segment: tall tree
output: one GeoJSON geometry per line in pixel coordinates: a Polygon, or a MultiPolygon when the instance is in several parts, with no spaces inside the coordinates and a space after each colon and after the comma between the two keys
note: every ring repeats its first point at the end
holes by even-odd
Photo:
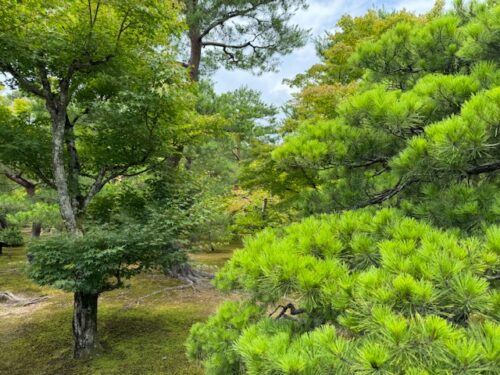
{"type": "MultiPolygon", "coordinates": [[[[61,215],[70,237],[33,245],[34,254],[38,245],[47,257],[35,254],[33,279],[75,292],[73,326],[76,357],[87,356],[96,345],[97,300],[100,293],[108,289],[108,280],[113,274],[104,269],[104,262],[112,262],[111,270],[121,270],[128,259],[141,260],[130,256],[112,258],[111,242],[102,239],[86,247],[81,237],[84,213],[92,199],[109,182],[120,175],[137,175],[167,157],[170,151],[169,142],[175,132],[174,127],[186,119],[189,100],[187,76],[174,60],[169,41],[180,34],[178,10],[172,2],[160,0],[135,1],[131,0],[90,1],[36,0],[6,0],[0,10],[0,71],[8,75],[8,83],[42,102],[48,114],[46,121],[32,123],[31,118],[12,113],[4,119],[11,131],[1,132],[9,137],[9,146],[21,139],[20,145],[36,150],[50,149],[51,158],[45,174],[47,185],[54,187],[57,193],[61,215]],[[103,274],[96,279],[91,275],[69,272],[72,283],[66,284],[61,280],[76,262],[85,269],[86,255],[95,260],[92,250],[100,252],[103,274]],[[58,256],[59,245],[67,244],[60,263],[52,263],[56,271],[43,262],[58,256]],[[30,132],[41,137],[29,137],[30,132]]],[[[17,162],[36,176],[37,153],[31,153],[29,158],[17,162]]],[[[118,271],[116,287],[121,285],[121,277],[118,271]]],[[[133,244],[128,249],[135,252],[133,244]]]]}
{"type": "Polygon", "coordinates": [[[183,0],[185,16],[188,28],[189,59],[185,65],[190,69],[191,78],[197,82],[200,77],[200,68],[204,65],[208,67],[218,67],[222,66],[228,69],[253,69],[263,71],[273,68],[276,62],[275,56],[289,53],[294,49],[304,44],[306,33],[297,26],[290,24],[291,17],[300,9],[304,7],[306,2],[301,0],[183,0]]]}
{"type": "MultiPolygon", "coordinates": [[[[354,43],[345,65],[339,64],[345,51],[335,43],[318,76],[311,71],[304,77],[305,87],[298,98],[292,120],[283,130],[289,133],[284,142],[273,151],[267,170],[279,177],[278,181],[295,192],[282,189],[281,197],[293,200],[303,214],[334,211],[379,204],[400,205],[416,216],[428,218],[440,226],[456,226],[466,230],[477,229],[483,221],[495,220],[498,204],[498,135],[494,119],[498,114],[498,60],[490,46],[498,29],[498,6],[479,4],[474,7],[474,17],[463,19],[456,11],[430,17],[393,14],[383,15],[377,22],[388,27],[377,39],[365,37],[354,43]]],[[[347,36],[361,34],[374,16],[372,11],[338,32],[347,36]]],[[[259,177],[261,181],[273,189],[277,186],[273,179],[259,177]]],[[[250,164],[249,175],[259,170],[250,164]]],[[[339,35],[330,39],[341,41],[345,36],[339,35]]],[[[263,163],[254,165],[260,169],[263,163]]]]}
{"type": "Polygon", "coordinates": [[[75,144],[75,120],[87,112],[86,107],[70,119],[69,107],[74,103],[76,95],[85,90],[86,85],[93,82],[95,98],[107,99],[110,93],[104,91],[106,73],[109,78],[108,89],[112,89],[112,84],[128,65],[138,61],[139,56],[149,56],[158,49],[162,40],[166,41],[171,33],[177,29],[176,13],[169,2],[152,0],[142,4],[132,1],[121,2],[116,1],[104,2],[97,0],[86,3],[75,1],[28,1],[20,3],[13,0],[4,5],[0,14],[0,71],[10,76],[9,83],[42,100],[50,116],[53,182],[58,192],[61,214],[69,231],[78,232],[77,215],[104,183],[120,173],[126,173],[130,165],[125,163],[119,172],[117,166],[102,165],[86,195],[81,199],[77,199],[76,186],[80,171],[75,144]],[[65,147],[70,161],[66,166],[65,147]]]}

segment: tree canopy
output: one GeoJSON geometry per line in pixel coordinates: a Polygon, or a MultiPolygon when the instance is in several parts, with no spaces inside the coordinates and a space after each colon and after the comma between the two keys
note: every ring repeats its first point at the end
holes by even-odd
{"type": "MultiPolygon", "coordinates": [[[[471,49],[488,51],[499,9],[496,5],[476,4],[473,17],[464,18],[457,12],[417,17],[405,12],[382,14],[371,12],[359,18],[343,18],[338,25],[342,30],[327,39],[327,45],[322,53],[324,63],[297,79],[305,88],[298,94],[292,114],[283,128],[284,142],[261,157],[272,163],[272,173],[280,177],[267,187],[308,213],[329,212],[383,203],[389,200],[407,209],[410,214],[431,219],[440,226],[457,226],[467,230],[478,227],[481,221],[493,222],[498,215],[498,180],[496,172],[500,168],[497,125],[498,111],[498,58],[489,53],[471,53],[471,49]],[[339,51],[346,38],[353,46],[341,64],[339,51]],[[441,198],[444,194],[449,198],[445,202],[441,198]]],[[[262,163],[248,164],[249,185],[259,185],[264,177],[255,177],[262,163]]]]}

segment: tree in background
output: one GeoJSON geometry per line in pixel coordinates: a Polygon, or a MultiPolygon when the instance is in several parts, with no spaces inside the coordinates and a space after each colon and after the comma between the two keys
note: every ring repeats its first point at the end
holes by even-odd
{"type": "Polygon", "coordinates": [[[189,58],[185,66],[189,67],[192,80],[197,82],[200,77],[200,68],[203,66],[208,68],[221,67],[228,69],[254,69],[259,72],[274,68],[276,61],[274,56],[287,54],[296,48],[304,45],[306,33],[297,26],[289,24],[291,18],[297,10],[301,9],[306,5],[304,0],[254,0],[250,1],[234,0],[183,0],[184,6],[184,14],[188,28],[189,58]]]}
{"type": "Polygon", "coordinates": [[[48,126],[49,117],[41,101],[25,97],[19,92],[13,92],[0,98],[0,110],[2,114],[0,133],[1,144],[0,149],[0,172],[8,179],[16,184],[25,191],[26,198],[17,197],[22,200],[23,224],[28,224],[24,221],[30,216],[32,220],[32,237],[39,237],[43,226],[50,227],[54,222],[51,217],[44,214],[45,208],[45,203],[52,204],[52,196],[47,201],[46,196],[39,197],[40,187],[43,185],[55,190],[51,177],[50,167],[51,163],[50,158],[51,153],[48,126]],[[38,205],[36,209],[26,216],[28,206],[34,209],[38,205]],[[50,221],[43,223],[44,218],[50,221]]]}
{"type": "MultiPolygon", "coordinates": [[[[200,82],[202,70],[211,71],[219,68],[251,70],[258,73],[271,70],[276,66],[277,56],[288,54],[294,49],[304,45],[307,37],[307,32],[295,25],[291,25],[290,21],[295,12],[305,7],[305,0],[254,0],[250,1],[232,0],[228,1],[212,0],[183,0],[183,16],[188,28],[181,44],[189,52],[179,54],[187,60],[180,64],[189,69],[190,77],[193,82],[200,82]]],[[[181,139],[177,139],[175,146],[175,154],[170,157],[169,162],[171,167],[178,168],[184,154],[186,143],[181,139]]]]}
{"type": "MultiPolygon", "coordinates": [[[[35,257],[31,274],[36,281],[74,292],[73,332],[75,339],[75,357],[87,357],[96,346],[97,299],[100,293],[107,289],[107,278],[118,269],[116,287],[122,286],[120,272],[131,275],[135,264],[141,264],[141,255],[148,267],[152,258],[133,238],[127,247],[111,233],[83,235],[85,211],[94,197],[107,183],[120,176],[141,174],[168,157],[171,152],[170,145],[178,126],[188,119],[191,104],[187,78],[174,59],[175,53],[169,42],[179,34],[178,10],[169,2],[152,0],[146,2],[124,1],[32,1],[7,1],[0,11],[0,71],[8,75],[10,84],[31,96],[26,101],[29,111],[4,110],[2,135],[8,139],[1,147],[18,146],[25,152],[15,153],[1,152],[2,156],[10,156],[3,160],[36,177],[56,190],[62,219],[68,231],[68,236],[31,242],[29,250],[35,257]],[[39,102],[47,110],[39,116],[23,116],[25,112],[36,113],[39,102]],[[43,162],[44,180],[37,168],[43,162]],[[51,160],[36,158],[51,154],[51,160]],[[86,267],[90,258],[94,262],[92,267],[86,267]],[[51,150],[45,154],[39,150],[51,150]]],[[[169,254],[170,244],[163,242],[150,247],[169,254]]]]}
{"type": "Polygon", "coordinates": [[[496,39],[498,5],[475,4],[473,17],[462,18],[457,10],[438,16],[435,12],[418,18],[404,12],[389,14],[371,12],[357,19],[344,18],[340,23],[346,28],[328,39],[335,41],[330,48],[333,54],[321,67],[308,73],[302,82],[308,82],[299,97],[294,116],[282,130],[288,134],[283,144],[271,149],[261,159],[268,159],[265,163],[250,165],[246,175],[256,174],[263,164],[272,175],[255,177],[253,183],[267,183],[304,214],[342,210],[384,203],[400,205],[413,215],[430,219],[439,226],[455,226],[467,230],[478,228],[482,221],[491,222],[498,216],[498,172],[499,166],[497,120],[498,114],[498,58],[490,46],[496,39]],[[346,58],[347,72],[337,60],[341,41],[351,35],[366,35],[366,28],[374,36],[357,39],[346,58]],[[387,25],[368,29],[366,24],[387,25]]]}

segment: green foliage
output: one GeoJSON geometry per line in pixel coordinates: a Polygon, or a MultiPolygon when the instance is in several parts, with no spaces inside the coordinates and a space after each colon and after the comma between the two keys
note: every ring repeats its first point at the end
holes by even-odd
{"type": "Polygon", "coordinates": [[[302,0],[281,0],[277,1],[257,0],[250,2],[242,0],[214,0],[194,2],[183,0],[185,17],[190,33],[189,37],[200,35],[200,43],[205,49],[202,60],[205,68],[212,69],[221,66],[230,69],[240,68],[245,69],[252,69],[259,72],[270,70],[276,67],[276,56],[290,53],[294,48],[303,46],[307,32],[301,29],[296,25],[290,25],[290,21],[295,12],[305,6],[306,2],[302,0]]]}
{"type": "Polygon", "coordinates": [[[34,222],[43,223],[43,226],[47,228],[60,224],[60,215],[57,205],[52,201],[55,199],[44,191],[39,191],[38,196],[33,198],[27,197],[24,191],[18,189],[12,191],[7,194],[0,194],[0,213],[4,214],[9,224],[11,224],[22,227],[29,225],[34,222]]]}
{"type": "Polygon", "coordinates": [[[231,317],[226,306],[205,324],[198,325],[192,330],[189,345],[191,358],[202,360],[213,374],[236,373],[231,366],[236,362],[240,372],[251,374],[280,374],[421,373],[471,373],[494,374],[499,364],[498,343],[499,326],[497,277],[500,264],[498,226],[489,227],[485,237],[462,238],[454,233],[442,231],[408,217],[393,209],[385,209],[378,211],[364,210],[306,219],[281,230],[266,230],[246,242],[245,248],[237,252],[216,278],[216,286],[225,291],[234,290],[244,292],[246,304],[254,306],[261,315],[252,319],[239,326],[228,323],[231,317]],[[292,302],[304,312],[285,319],[270,317],[262,311],[287,302],[292,302]],[[231,362],[219,360],[231,348],[231,362]],[[218,346],[221,337],[225,337],[231,342],[218,346]]]}
{"type": "Polygon", "coordinates": [[[371,11],[359,18],[346,17],[340,22],[341,29],[330,37],[320,49],[323,64],[296,78],[295,84],[303,87],[282,130],[285,141],[258,156],[245,172],[246,181],[281,198],[285,207],[295,207],[300,216],[358,208],[377,204],[402,205],[410,215],[426,218],[443,227],[455,227],[472,232],[479,229],[482,223],[498,223],[498,171],[500,165],[498,121],[499,113],[499,60],[490,47],[495,42],[499,7],[494,2],[472,3],[470,11],[462,12],[460,6],[444,14],[439,5],[429,14],[420,17],[404,12],[386,14],[371,11]],[[467,53],[468,48],[478,48],[478,53],[467,53]],[[252,173],[261,173],[258,177],[248,176],[252,173]]]}
{"type": "Polygon", "coordinates": [[[6,246],[16,246],[14,247],[22,246],[24,243],[24,239],[21,231],[19,227],[15,226],[9,226],[9,227],[1,229],[0,230],[0,241],[8,245],[6,246]]]}
{"type": "Polygon", "coordinates": [[[238,339],[240,332],[250,325],[256,322],[262,314],[263,310],[257,306],[250,304],[246,304],[235,302],[225,302],[219,308],[217,313],[211,317],[204,323],[197,323],[191,327],[191,334],[186,344],[188,357],[193,360],[203,361],[207,374],[215,375],[216,374],[237,374],[244,373],[244,367],[241,358],[233,344],[238,339]]]}
{"type": "Polygon", "coordinates": [[[171,242],[171,238],[168,233],[156,232],[153,226],[130,226],[123,228],[104,228],[91,230],[81,236],[59,235],[34,240],[29,243],[28,250],[34,260],[30,263],[28,272],[30,277],[40,285],[49,285],[67,291],[89,293],[99,293],[123,286],[123,281],[147,269],[158,267],[166,269],[176,264],[186,261],[185,254],[171,242]]]}

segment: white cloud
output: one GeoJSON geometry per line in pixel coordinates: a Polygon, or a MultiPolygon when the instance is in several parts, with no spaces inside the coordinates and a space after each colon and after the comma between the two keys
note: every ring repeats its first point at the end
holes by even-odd
{"type": "MultiPolygon", "coordinates": [[[[286,78],[292,78],[296,75],[305,71],[311,66],[319,61],[315,51],[313,39],[311,39],[307,45],[282,58],[277,73],[266,73],[260,76],[256,76],[244,71],[227,71],[222,69],[216,72],[214,79],[216,92],[224,92],[234,90],[242,86],[246,86],[261,91],[263,99],[269,103],[279,106],[287,102],[291,97],[293,91],[281,82],[286,78]]],[[[420,14],[432,8],[434,0],[353,0],[311,0],[308,9],[299,11],[293,18],[293,22],[298,24],[303,28],[311,30],[313,38],[335,30],[335,25],[342,15],[347,14],[355,16],[361,15],[370,8],[384,8],[388,10],[405,8],[420,14]]]]}
{"type": "Polygon", "coordinates": [[[400,1],[393,7],[396,9],[404,9],[415,12],[415,13],[420,14],[424,13],[432,8],[435,2],[434,0],[415,0],[411,1],[400,1]]]}

